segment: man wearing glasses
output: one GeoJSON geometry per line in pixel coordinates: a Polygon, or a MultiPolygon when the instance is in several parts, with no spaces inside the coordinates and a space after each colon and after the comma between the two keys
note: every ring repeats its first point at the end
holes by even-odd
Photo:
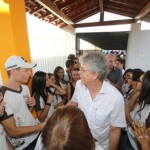
{"type": "Polygon", "coordinates": [[[80,59],[81,66],[80,71],[81,80],[77,82],[75,91],[71,101],[70,101],[68,105],[73,105],[78,107],[83,111],[85,115],[92,133],[94,138],[104,149],[105,150],[117,150],[118,142],[119,144],[120,132],[120,128],[122,128],[126,126],[125,116],[124,111],[124,103],[123,98],[119,91],[113,86],[108,82],[106,81],[105,80],[108,74],[108,63],[106,59],[105,55],[99,52],[88,52],[83,55],[80,59]]]}

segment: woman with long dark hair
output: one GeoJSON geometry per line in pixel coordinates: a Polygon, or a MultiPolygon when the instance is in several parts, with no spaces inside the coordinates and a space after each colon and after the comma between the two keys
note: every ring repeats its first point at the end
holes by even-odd
{"type": "Polygon", "coordinates": [[[128,136],[131,144],[134,148],[136,150],[140,149],[139,148],[136,140],[131,130],[132,127],[134,129],[137,124],[139,123],[143,125],[146,120],[147,119],[150,112],[150,71],[148,71],[143,75],[141,76],[138,82],[137,88],[137,92],[133,95],[130,101],[126,107],[126,118],[129,125],[128,128],[128,136]]]}
{"type": "Polygon", "coordinates": [[[61,87],[56,84],[56,80],[55,79],[54,74],[50,73],[48,73],[49,79],[49,87],[47,88],[47,92],[48,91],[54,95],[54,108],[56,108],[64,105],[63,100],[62,102],[62,97],[60,97],[66,94],[66,90],[65,90],[61,87]]]}
{"type": "MultiPolygon", "coordinates": [[[[56,84],[61,87],[65,90],[66,93],[67,91],[67,84],[64,79],[64,70],[61,66],[57,66],[54,71],[55,81],[56,79],[56,84]]],[[[67,94],[63,95],[62,98],[65,105],[67,102],[67,94]]]]}
{"type": "Polygon", "coordinates": [[[125,94],[129,89],[130,86],[127,79],[129,78],[132,71],[132,69],[128,69],[124,72],[123,77],[123,81],[122,90],[122,94],[125,95],[125,94]]]}
{"type": "Polygon", "coordinates": [[[43,122],[45,119],[50,117],[54,110],[53,99],[54,99],[53,95],[47,92],[46,87],[49,87],[49,79],[48,74],[44,73],[46,72],[39,71],[35,73],[33,77],[32,84],[32,96],[33,94],[36,101],[35,110],[37,114],[37,116],[40,122],[43,122]]]}
{"type": "Polygon", "coordinates": [[[127,79],[127,81],[129,85],[129,89],[128,90],[124,95],[125,106],[126,105],[127,105],[131,98],[135,93],[137,89],[137,85],[139,81],[140,76],[145,73],[143,72],[145,71],[143,71],[140,69],[135,69],[131,70],[131,71],[127,79]]]}

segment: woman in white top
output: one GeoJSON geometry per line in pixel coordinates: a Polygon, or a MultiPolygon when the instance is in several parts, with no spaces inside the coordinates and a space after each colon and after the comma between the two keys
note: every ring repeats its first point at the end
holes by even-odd
{"type": "Polygon", "coordinates": [[[32,97],[33,95],[36,101],[35,110],[37,114],[37,117],[41,123],[42,122],[46,120],[44,119],[48,119],[51,116],[54,111],[54,103],[53,105],[54,96],[47,91],[46,88],[49,87],[49,78],[47,73],[41,71],[37,71],[34,75],[33,77],[32,84],[32,97]]]}
{"type": "MultiPolygon", "coordinates": [[[[64,79],[64,70],[61,66],[57,66],[54,71],[55,81],[56,79],[56,84],[64,89],[66,93],[67,93],[67,84],[64,79]]],[[[62,95],[62,97],[64,104],[66,104],[68,99],[67,96],[67,94],[65,94],[66,95],[62,95]]]]}
{"type": "Polygon", "coordinates": [[[66,106],[56,109],[55,111],[48,121],[41,135],[40,140],[38,140],[35,150],[53,150],[57,149],[62,150],[103,150],[103,148],[94,140],[90,130],[86,119],[84,114],[79,108],[72,106],[66,106]],[[40,149],[38,148],[41,147],[40,149]]]}
{"type": "Polygon", "coordinates": [[[137,88],[137,92],[135,94],[131,99],[127,106],[126,107],[126,115],[127,121],[129,125],[128,130],[128,136],[131,144],[135,150],[139,150],[139,145],[138,147],[137,141],[135,137],[132,132],[131,128],[134,129],[136,124],[137,125],[140,121],[140,124],[144,124],[144,123],[148,116],[150,112],[150,71],[148,71],[145,73],[146,74],[141,76],[138,82],[137,88]]]}

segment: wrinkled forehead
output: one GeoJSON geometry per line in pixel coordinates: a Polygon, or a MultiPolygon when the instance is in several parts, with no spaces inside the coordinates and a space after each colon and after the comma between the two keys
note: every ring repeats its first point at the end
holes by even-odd
{"type": "Polygon", "coordinates": [[[81,62],[80,66],[82,67],[80,68],[89,68],[89,64],[84,62],[81,62]]]}

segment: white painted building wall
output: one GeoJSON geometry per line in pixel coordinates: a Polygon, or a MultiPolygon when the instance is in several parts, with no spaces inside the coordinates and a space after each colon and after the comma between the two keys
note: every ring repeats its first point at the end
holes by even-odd
{"type": "Polygon", "coordinates": [[[38,19],[33,16],[32,16],[27,13],[27,21],[28,29],[29,41],[31,58],[32,62],[38,63],[36,64],[38,65],[34,68],[33,69],[33,73],[35,73],[37,71],[42,71],[50,73],[54,73],[53,72],[56,66],[60,66],[64,67],[65,65],[65,63],[69,54],[75,54],[75,36],[66,32],[55,27],[50,24],[38,19]]]}
{"type": "Polygon", "coordinates": [[[72,35],[63,35],[59,36],[60,35],[56,36],[40,37],[35,37],[29,38],[30,44],[30,50],[32,62],[37,63],[37,65],[34,69],[33,67],[33,73],[37,72],[38,71],[42,71],[50,73],[53,73],[55,68],[58,66],[64,67],[65,65],[65,63],[69,54],[75,54],[75,37],[72,35]]]}
{"type": "Polygon", "coordinates": [[[141,30],[141,25],[140,23],[136,23],[131,25],[131,30],[129,34],[128,44],[127,49],[126,66],[126,69],[130,68],[134,69],[135,68],[139,68],[145,70],[143,71],[150,70],[150,30],[141,30]]]}

